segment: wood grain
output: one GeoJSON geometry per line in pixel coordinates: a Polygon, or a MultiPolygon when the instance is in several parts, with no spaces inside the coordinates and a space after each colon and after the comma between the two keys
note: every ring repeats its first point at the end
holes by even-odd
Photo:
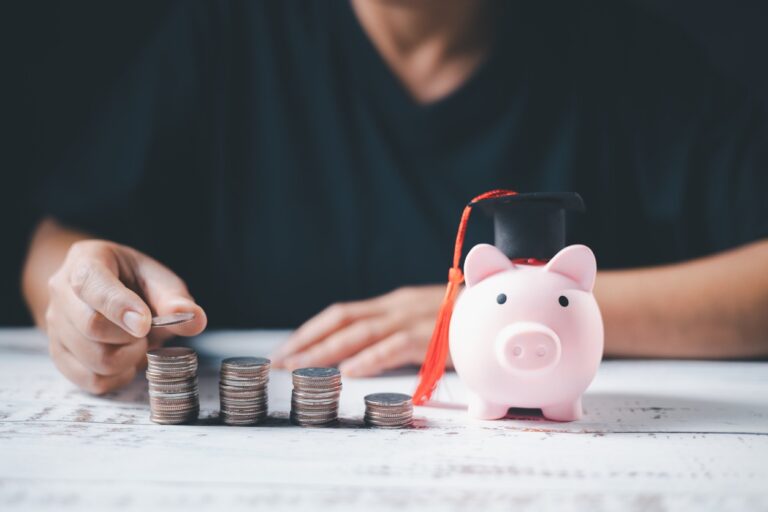
{"type": "Polygon", "coordinates": [[[453,374],[447,375],[436,396],[439,407],[417,407],[415,427],[403,430],[376,430],[362,426],[363,395],[377,391],[412,391],[416,376],[409,370],[375,379],[345,379],[341,407],[342,420],[336,428],[302,429],[286,421],[290,400],[290,377],[283,372],[273,372],[270,387],[271,419],[259,427],[227,427],[217,423],[217,363],[230,355],[264,355],[286,335],[281,332],[225,332],[209,334],[192,342],[201,355],[201,421],[191,426],[163,426],[150,423],[145,380],[139,379],[126,389],[104,398],[81,393],[56,372],[47,356],[45,340],[32,330],[0,330],[0,510],[137,510],[252,509],[256,506],[271,510],[547,510],[768,510],[768,362],[606,361],[584,400],[585,419],[575,423],[551,423],[534,411],[512,411],[506,420],[489,422],[467,420],[462,386],[453,374]]]}

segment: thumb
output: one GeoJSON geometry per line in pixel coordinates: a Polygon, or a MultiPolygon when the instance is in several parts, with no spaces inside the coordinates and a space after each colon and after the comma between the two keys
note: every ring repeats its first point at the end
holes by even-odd
{"type": "Polygon", "coordinates": [[[166,315],[176,313],[194,313],[194,320],[176,325],[162,328],[172,334],[183,336],[193,336],[202,332],[207,324],[207,318],[203,308],[196,304],[182,279],[164,265],[146,255],[136,255],[136,272],[144,297],[156,315],[166,315]]]}

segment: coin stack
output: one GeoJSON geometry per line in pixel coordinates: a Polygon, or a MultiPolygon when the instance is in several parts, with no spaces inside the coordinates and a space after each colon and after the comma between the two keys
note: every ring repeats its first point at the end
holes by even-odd
{"type": "Polygon", "coordinates": [[[338,417],[338,410],[341,387],[341,374],[336,368],[304,368],[295,370],[292,374],[293,386],[290,418],[293,423],[300,426],[322,426],[330,424],[336,421],[338,417]]]}
{"type": "Polygon", "coordinates": [[[413,408],[412,397],[406,394],[398,393],[376,393],[367,395],[364,399],[366,407],[364,419],[366,423],[371,426],[387,428],[400,428],[408,426],[413,422],[413,408]]]}
{"type": "Polygon", "coordinates": [[[235,357],[222,360],[219,387],[220,395],[220,415],[223,422],[229,425],[250,425],[258,423],[267,417],[268,405],[268,397],[267,390],[271,363],[269,359],[258,357],[235,357]]]}
{"type": "Polygon", "coordinates": [[[193,422],[197,420],[199,413],[199,398],[197,376],[198,361],[196,352],[190,348],[180,347],[166,347],[147,352],[148,365],[146,376],[149,382],[149,393],[151,413],[150,419],[154,422],[162,424],[180,424],[193,422]]]}

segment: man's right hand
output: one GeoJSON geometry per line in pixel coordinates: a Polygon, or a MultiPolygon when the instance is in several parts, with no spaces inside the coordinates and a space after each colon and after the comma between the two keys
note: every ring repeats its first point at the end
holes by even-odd
{"type": "Polygon", "coordinates": [[[195,303],[182,280],[159,262],[131,248],[107,241],[95,240],[82,240],[74,243],[68,251],[65,261],[49,280],[49,297],[45,318],[45,328],[49,337],[51,355],[56,366],[67,378],[82,388],[94,394],[103,394],[129,383],[137,371],[145,365],[147,349],[156,348],[173,335],[192,336],[204,331],[207,321],[204,310],[195,303]],[[163,315],[178,312],[194,312],[194,321],[175,326],[151,329],[152,314],[163,315]]]}

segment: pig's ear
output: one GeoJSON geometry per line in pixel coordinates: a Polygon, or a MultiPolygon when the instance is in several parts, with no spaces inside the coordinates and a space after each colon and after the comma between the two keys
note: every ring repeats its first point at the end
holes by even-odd
{"type": "Polygon", "coordinates": [[[581,245],[571,245],[563,249],[554,256],[545,267],[547,271],[561,274],[573,280],[579,284],[580,288],[586,291],[591,292],[594,286],[596,275],[596,260],[594,254],[587,246],[581,245]]]}
{"type": "Polygon", "coordinates": [[[488,277],[502,271],[514,268],[513,264],[502,252],[492,245],[486,244],[479,244],[472,248],[465,259],[464,270],[466,285],[469,287],[473,286],[488,277]]]}

